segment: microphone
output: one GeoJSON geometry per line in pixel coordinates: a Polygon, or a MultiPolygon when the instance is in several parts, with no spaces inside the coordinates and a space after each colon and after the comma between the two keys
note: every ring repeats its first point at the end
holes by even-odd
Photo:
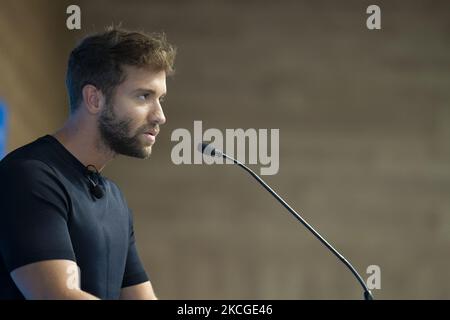
{"type": "Polygon", "coordinates": [[[98,171],[94,165],[88,165],[87,167],[86,165],[87,173],[87,177],[89,181],[89,188],[91,195],[98,199],[102,198],[104,195],[104,190],[102,186],[98,183],[101,177],[98,171]]]}
{"type": "Polygon", "coordinates": [[[362,287],[364,291],[364,300],[372,300],[374,299],[372,294],[361,277],[351,263],[349,262],[309,224],[281,197],[265,182],[255,173],[249,168],[237,160],[224,153],[220,150],[215,148],[210,144],[204,143],[200,143],[198,147],[201,153],[214,157],[223,157],[224,159],[228,159],[242,168],[250,174],[254,178],[270,193],[301,223],[346,266],[351,271],[362,287]]]}

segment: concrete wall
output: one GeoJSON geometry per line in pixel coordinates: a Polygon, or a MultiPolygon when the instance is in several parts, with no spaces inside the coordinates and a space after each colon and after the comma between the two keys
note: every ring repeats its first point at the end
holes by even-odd
{"type": "Polygon", "coordinates": [[[8,2],[2,3],[0,67],[8,71],[8,78],[1,77],[1,92],[13,109],[11,149],[43,133],[61,121],[61,107],[65,100],[62,81],[68,50],[76,38],[109,24],[122,22],[124,27],[165,32],[178,47],[177,74],[168,83],[169,95],[164,109],[168,120],[148,162],[122,157],[108,167],[107,174],[121,186],[135,214],[136,231],[142,257],[160,298],[350,299],[361,298],[360,288],[347,270],[258,185],[240,169],[229,166],[173,165],[169,154],[175,143],[170,141],[170,133],[177,128],[192,128],[194,120],[203,120],[203,128],[280,128],[280,170],[277,175],[263,177],[364,274],[369,265],[381,266],[382,288],[373,292],[379,298],[450,298],[450,260],[448,250],[450,243],[450,89],[450,26],[448,1],[377,1],[382,9],[382,31],[368,31],[365,25],[367,1],[291,1],[264,3],[259,1],[99,1],[76,1],[82,8],[82,32],[72,32],[55,28],[55,16],[61,15],[61,7],[34,5],[32,24],[19,23],[7,13],[21,11],[8,2]],[[27,65],[15,62],[16,52],[21,54],[27,65]],[[50,29],[57,34],[49,38],[44,34],[50,29]],[[17,88],[23,84],[26,96],[17,88]]]}
{"type": "Polygon", "coordinates": [[[65,25],[67,1],[52,1],[48,0],[30,1],[21,0],[15,1],[0,0],[0,97],[8,105],[10,118],[9,145],[10,150],[33,140],[38,136],[55,130],[67,114],[67,110],[64,81],[66,57],[73,43],[73,35],[63,28],[65,25]]]}

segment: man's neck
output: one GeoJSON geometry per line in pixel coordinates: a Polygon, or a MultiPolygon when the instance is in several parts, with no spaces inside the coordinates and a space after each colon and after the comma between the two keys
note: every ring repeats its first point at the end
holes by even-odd
{"type": "Polygon", "coordinates": [[[105,167],[107,163],[115,157],[115,153],[105,146],[101,140],[98,132],[89,128],[82,128],[76,125],[73,121],[69,120],[62,128],[53,134],[53,135],[63,146],[85,166],[92,165],[100,172],[105,167]]]}

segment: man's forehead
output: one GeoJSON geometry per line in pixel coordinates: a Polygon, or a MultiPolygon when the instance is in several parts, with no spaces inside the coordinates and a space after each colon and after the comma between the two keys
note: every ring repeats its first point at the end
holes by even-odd
{"type": "Polygon", "coordinates": [[[158,92],[161,91],[166,92],[166,74],[164,70],[157,71],[151,68],[140,68],[133,66],[123,66],[122,69],[124,73],[125,81],[121,84],[125,87],[130,90],[134,90],[139,88],[146,89],[158,92]]]}

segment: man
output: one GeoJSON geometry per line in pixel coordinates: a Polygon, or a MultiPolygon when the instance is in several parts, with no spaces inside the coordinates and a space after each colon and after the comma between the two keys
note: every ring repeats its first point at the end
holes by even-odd
{"type": "Polygon", "coordinates": [[[105,32],[85,38],[71,53],[68,64],[66,83],[70,100],[70,116],[63,127],[52,135],[47,135],[10,153],[0,163],[0,299],[157,299],[138,255],[134,236],[132,215],[119,188],[99,173],[109,161],[120,154],[141,158],[149,158],[161,125],[166,121],[161,104],[166,92],[166,76],[173,72],[175,50],[165,39],[164,35],[152,35],[111,28],[105,32]]]}

